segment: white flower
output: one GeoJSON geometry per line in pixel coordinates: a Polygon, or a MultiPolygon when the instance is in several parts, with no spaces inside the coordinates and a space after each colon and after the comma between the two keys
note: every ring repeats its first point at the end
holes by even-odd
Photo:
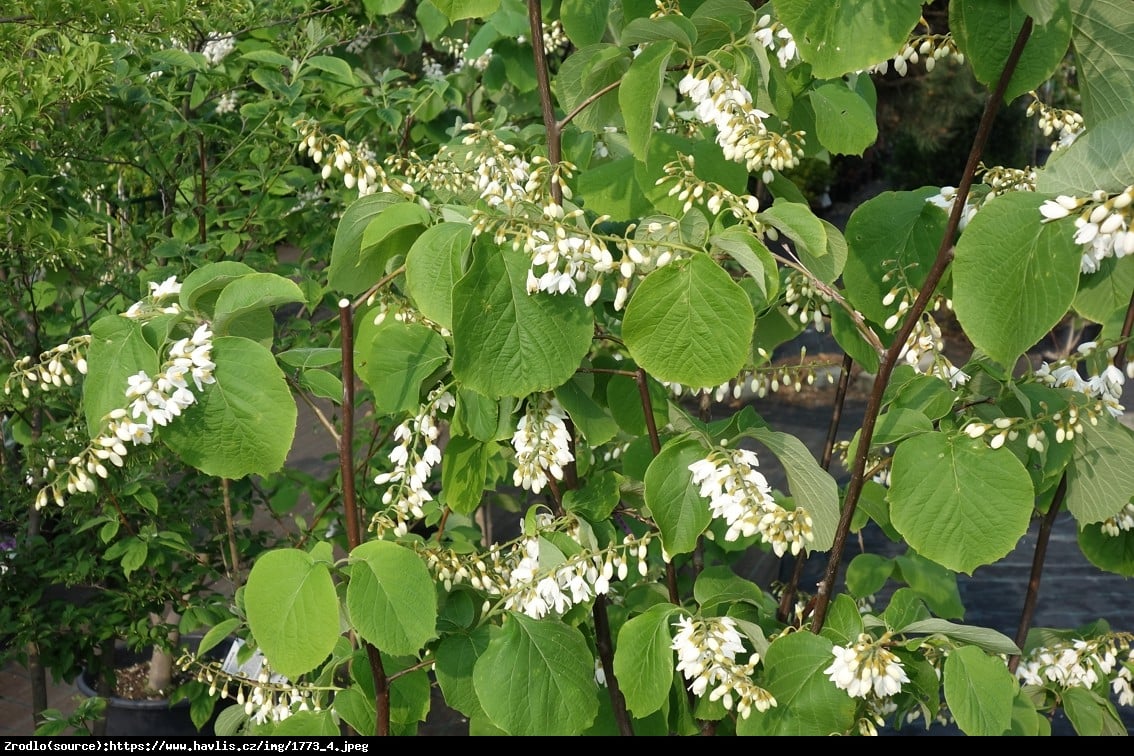
{"type": "Polygon", "coordinates": [[[555,398],[544,404],[537,400],[530,403],[525,413],[520,419],[512,438],[512,443],[516,456],[513,483],[538,494],[551,478],[562,480],[565,466],[575,461],[571,449],[571,439],[565,424],[566,414],[555,398]]]}
{"type": "Polygon", "coordinates": [[[853,698],[865,698],[872,695],[878,698],[887,698],[900,692],[903,684],[910,681],[898,658],[882,644],[867,633],[862,633],[856,643],[844,647],[836,645],[832,650],[834,661],[823,671],[836,686],[853,698]]]}

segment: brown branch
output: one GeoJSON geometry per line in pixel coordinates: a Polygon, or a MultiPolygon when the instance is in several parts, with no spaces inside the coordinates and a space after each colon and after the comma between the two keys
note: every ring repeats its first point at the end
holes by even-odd
{"type": "MultiPolygon", "coordinates": [[[[1046,553],[1054,523],[1066,494],[1067,482],[1066,472],[1061,478],[1048,511],[1041,522],[1034,553],[1031,573],[1015,641],[1018,648],[1023,649],[1035,612],[1040,584],[1046,553]]],[[[1012,655],[1008,661],[1008,668],[1011,673],[1015,674],[1020,659],[1020,655],[1012,655]]]]}
{"type": "Polygon", "coordinates": [[[968,194],[1005,91],[1032,30],[1033,20],[1028,16],[1024,22],[1006,62],[996,87],[988,99],[976,133],[937,255],[918,296],[889,348],[882,357],[860,431],[860,438],[841,515],[823,579],[819,585],[811,628],[814,633],[821,632],[852,521],[865,481],[864,473],[876,423],[881,410],[883,394],[907,340],[924,312],[937,286],[951,262],[953,243],[968,194]]]}

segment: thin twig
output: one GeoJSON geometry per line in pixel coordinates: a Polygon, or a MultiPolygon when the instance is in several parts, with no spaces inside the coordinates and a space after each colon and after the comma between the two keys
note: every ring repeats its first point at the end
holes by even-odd
{"type": "Polygon", "coordinates": [[[860,438],[841,515],[823,579],[819,585],[811,628],[815,634],[821,631],[841,562],[846,540],[865,481],[864,473],[876,423],[881,410],[883,394],[908,338],[927,307],[934,292],[952,259],[953,243],[968,194],[1006,88],[1033,27],[1032,19],[1028,17],[1024,22],[1006,62],[996,87],[987,100],[954,201],[938,253],[919,294],[889,348],[882,357],[860,431],[860,438]]]}

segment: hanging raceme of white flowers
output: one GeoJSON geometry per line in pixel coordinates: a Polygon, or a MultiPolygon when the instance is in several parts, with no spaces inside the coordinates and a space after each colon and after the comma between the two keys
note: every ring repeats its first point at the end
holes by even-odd
{"type": "Polygon", "coordinates": [[[697,618],[681,616],[675,624],[678,629],[672,638],[671,648],[677,655],[676,671],[681,672],[688,682],[688,689],[699,698],[708,693],[710,701],[719,701],[729,710],[735,709],[741,717],[747,719],[753,710],[764,712],[778,703],[771,693],[755,684],[751,678],[761,657],[754,651],[748,654],[732,617],[697,618]],[[740,662],[737,657],[747,653],[747,660],[740,662]]]}
{"type": "Polygon", "coordinates": [[[763,474],[759,472],[757,454],[752,450],[715,448],[704,458],[689,465],[693,484],[700,486],[699,495],[709,499],[709,507],[714,518],[723,519],[727,527],[726,542],[758,534],[770,545],[777,557],[789,553],[797,556],[814,537],[812,517],[803,507],[789,510],[776,503],[769,484],[763,474]]]}
{"type": "Polygon", "coordinates": [[[1040,209],[1045,222],[1060,221],[1077,212],[1074,222],[1076,229],[1074,240],[1083,248],[1080,269],[1084,274],[1098,271],[1103,260],[1112,257],[1119,259],[1134,253],[1134,232],[1131,228],[1133,210],[1131,206],[1134,201],[1134,184],[1117,193],[1110,195],[1100,189],[1087,198],[1062,195],[1044,202],[1040,209]]]}
{"type": "MultiPolygon", "coordinates": [[[[155,429],[169,424],[196,401],[207,385],[214,383],[215,364],[212,360],[212,333],[207,322],[198,321],[191,335],[173,342],[159,373],[153,376],[141,372],[128,377],[123,393],[126,404],[111,411],[103,419],[98,433],[87,447],[61,467],[54,459],[49,460],[43,474],[47,483],[36,493],[35,506],[39,510],[52,501],[59,506],[64,506],[66,496],[82,492],[93,493],[98,489],[97,480],[109,478],[109,465],[122,468],[131,447],[152,444],[155,429]]],[[[18,385],[24,397],[30,396],[29,383],[37,383],[44,389],[73,385],[73,379],[63,362],[65,356],[80,373],[87,372],[83,351],[89,344],[90,336],[82,336],[42,354],[38,366],[26,358],[19,361],[5,384],[5,393],[10,393],[13,385],[18,385]]],[[[122,317],[143,321],[158,315],[183,313],[175,299],[181,287],[175,276],[160,282],[149,282],[149,295],[130,306],[122,317]]]]}
{"type": "Polygon", "coordinates": [[[490,612],[494,604],[503,610],[518,611],[537,619],[550,615],[562,615],[572,607],[609,593],[613,582],[627,580],[634,562],[638,574],[644,578],[648,572],[647,554],[653,535],[647,532],[640,536],[628,534],[619,542],[597,550],[590,538],[586,538],[579,521],[572,518],[557,521],[548,512],[540,512],[534,519],[533,531],[508,544],[493,544],[484,554],[461,554],[432,543],[419,547],[426,564],[448,592],[456,585],[466,584],[486,594],[483,611],[490,612]],[[544,534],[550,531],[566,534],[579,545],[580,551],[551,566],[540,562],[544,534]]]}

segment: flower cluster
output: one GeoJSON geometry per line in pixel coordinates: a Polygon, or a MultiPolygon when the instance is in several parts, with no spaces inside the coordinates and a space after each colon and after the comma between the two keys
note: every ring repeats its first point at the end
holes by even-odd
{"type": "Polygon", "coordinates": [[[1125,633],[1115,633],[1092,639],[1076,639],[1034,649],[1019,664],[1016,675],[1022,684],[1040,687],[1054,686],[1060,690],[1075,688],[1093,688],[1102,681],[1109,679],[1109,686],[1118,699],[1119,705],[1134,706],[1134,651],[1131,647],[1132,637],[1125,633]]]}
{"type": "Polygon", "coordinates": [[[760,209],[759,201],[753,194],[737,195],[726,188],[714,182],[703,181],[694,172],[695,162],[693,157],[679,154],[677,159],[664,166],[664,175],[654,183],[658,186],[671,182],[675,185],[668,191],[668,196],[676,196],[683,204],[682,210],[685,214],[696,204],[703,204],[710,214],[714,216],[726,209],[734,218],[749,225],[761,235],[775,231],[755,218],[760,209]]]}
{"type": "Polygon", "coordinates": [[[28,356],[17,359],[4,385],[4,395],[10,395],[17,389],[24,399],[30,398],[32,387],[37,386],[43,392],[74,385],[73,370],[83,376],[87,369],[84,353],[90,342],[90,335],[81,335],[40,354],[37,361],[28,356]]]}
{"type": "Polygon", "coordinates": [[[508,545],[492,545],[487,554],[464,554],[432,548],[425,550],[423,555],[427,564],[448,591],[456,584],[467,584],[485,593],[484,612],[490,611],[493,599],[501,600],[503,610],[515,610],[537,619],[553,613],[560,615],[576,605],[609,593],[612,581],[626,579],[629,575],[632,560],[636,560],[638,575],[645,577],[648,573],[647,553],[653,537],[648,532],[640,537],[626,535],[620,543],[599,551],[583,542],[592,540],[584,537],[578,521],[572,519],[557,523],[550,514],[543,512],[534,516],[534,530],[508,545]],[[580,551],[554,564],[541,563],[543,533],[553,530],[564,533],[580,545],[580,551]]]}
{"type": "Polygon", "coordinates": [[[732,710],[735,696],[736,711],[743,718],[748,718],[753,710],[764,712],[778,704],[773,694],[753,683],[752,675],[761,657],[753,651],[743,663],[737,660],[737,656],[747,653],[732,617],[696,618],[681,616],[675,624],[678,629],[671,642],[671,649],[677,653],[676,670],[682,673],[689,684],[689,690],[700,698],[709,690],[709,701],[720,700],[727,710],[732,710]]]}
{"type": "Polygon", "coordinates": [[[812,517],[801,507],[791,510],[786,509],[775,502],[771,489],[764,475],[758,471],[758,457],[752,450],[716,448],[707,457],[689,465],[693,484],[700,486],[699,494],[710,500],[709,506],[713,517],[723,519],[728,527],[725,538],[729,542],[758,533],[778,557],[790,551],[795,556],[814,538],[812,517]]]}
{"type": "MultiPolygon", "coordinates": [[[[957,197],[957,191],[955,187],[949,186],[943,186],[938,193],[930,197],[926,201],[943,209],[947,215],[951,213],[957,197]]],[[[973,202],[971,195],[966,197],[957,230],[963,231],[979,209],[979,204],[973,202]]]]}
{"type": "Polygon", "coordinates": [[[847,646],[837,646],[833,648],[834,661],[823,671],[836,686],[845,691],[853,698],[866,698],[872,695],[879,699],[893,696],[900,692],[903,684],[910,681],[897,656],[886,648],[888,637],[877,639],[863,632],[855,643],[847,646]]]}
{"type": "Polygon", "coordinates": [[[207,39],[202,49],[202,53],[210,65],[215,66],[220,64],[235,48],[235,37],[232,35],[222,35],[214,32],[209,34],[207,39]]]}
{"type": "Polygon", "coordinates": [[[1074,241],[1083,247],[1083,252],[1080,267],[1082,273],[1093,273],[1098,270],[1102,261],[1108,257],[1121,258],[1134,253],[1134,230],[1130,229],[1133,212],[1131,205],[1134,200],[1134,186],[1128,186],[1121,192],[1111,195],[1099,189],[1088,198],[1060,195],[1054,200],[1046,200],[1039,209],[1046,222],[1061,220],[1078,211],[1074,241]]]}
{"type": "Polygon", "coordinates": [[[790,32],[783,24],[776,20],[769,14],[764,14],[757,20],[756,27],[750,36],[755,43],[774,53],[781,67],[786,69],[793,62],[799,59],[798,49],[790,32]]]}
{"type": "MultiPolygon", "coordinates": [[[[64,506],[65,496],[82,492],[91,493],[97,491],[97,479],[109,478],[108,464],[122,468],[128,453],[127,443],[134,446],[151,444],[156,427],[166,426],[197,401],[197,395],[215,381],[214,372],[216,366],[212,359],[212,333],[207,323],[201,322],[191,335],[177,340],[170,346],[167,359],[157,375],[151,376],[142,371],[127,378],[124,396],[129,405],[113,409],[103,419],[99,431],[85,449],[68,460],[66,471],[60,471],[55,460],[49,460],[45,474],[49,481],[36,495],[35,506],[40,510],[52,501],[59,506],[64,506]]],[[[180,293],[180,285],[174,276],[160,283],[150,282],[150,296],[131,306],[122,316],[134,319],[145,319],[156,314],[181,312],[179,305],[165,301],[180,293]]],[[[47,368],[54,384],[61,368],[52,368],[50,359],[47,368]]],[[[64,350],[58,347],[50,352],[53,360],[75,347],[64,350]]]]}
{"type": "Polygon", "coordinates": [[[801,324],[812,324],[817,332],[824,332],[826,319],[830,316],[829,304],[834,300],[829,293],[820,288],[812,278],[797,270],[792,270],[788,274],[784,289],[784,294],[787,316],[798,319],[801,324]]]}
{"type": "Polygon", "coordinates": [[[1085,123],[1083,117],[1073,110],[1057,108],[1048,105],[1041,100],[1036,91],[1030,93],[1033,98],[1026,111],[1027,116],[1037,116],[1037,125],[1046,137],[1056,136],[1056,140],[1051,147],[1053,152],[1070,146],[1085,129],[1085,123]]]}
{"type": "MultiPolygon", "coordinates": [[[[946,381],[954,388],[967,382],[970,377],[943,355],[944,344],[940,327],[930,313],[926,312],[916,322],[899,356],[909,365],[915,368],[918,372],[928,374],[946,381]]],[[[900,307],[899,316],[906,310],[900,307]]]]}
{"type": "Polygon", "coordinates": [[[885,75],[892,68],[897,75],[903,77],[908,74],[911,66],[922,62],[927,73],[933,71],[938,60],[948,59],[959,65],[964,64],[964,55],[958,49],[951,35],[924,34],[913,38],[906,42],[893,58],[871,67],[867,72],[885,75]]]}
{"type": "Polygon", "coordinates": [[[410,522],[425,518],[424,505],[434,498],[425,487],[433,469],[442,459],[441,448],[435,444],[440,432],[436,417],[450,410],[455,404],[455,399],[444,386],[439,386],[430,393],[413,417],[402,422],[393,430],[393,439],[398,442],[387,456],[394,466],[391,471],[378,474],[373,481],[378,486],[389,485],[382,495],[382,502],[386,509],[375,514],[371,525],[380,535],[389,529],[399,536],[407,534],[410,522]]]}
{"type": "Polygon", "coordinates": [[[760,173],[765,183],[773,180],[775,172],[798,166],[804,143],[804,132],[798,131],[782,135],[768,130],[764,122],[770,115],[755,107],[751,94],[731,72],[704,67],[690,70],[678,84],[679,92],[690,99],[695,106],[694,115],[701,123],[713,126],[717,129],[716,141],[727,159],[744,164],[749,172],[760,173]]]}
{"type": "Polygon", "coordinates": [[[485,71],[492,58],[493,50],[489,48],[477,58],[467,58],[469,45],[468,41],[445,37],[440,37],[434,44],[435,48],[451,57],[454,61],[451,69],[447,70],[435,59],[428,55],[423,55],[423,74],[426,78],[437,79],[444,79],[447,75],[459,73],[468,67],[478,71],[485,71]]]}
{"type": "MultiPolygon", "coordinates": [[[[1125,411],[1121,402],[1126,377],[1121,370],[1109,362],[1100,374],[1083,378],[1079,371],[1078,363],[1090,355],[1097,347],[1096,342],[1085,342],[1077,347],[1077,355],[1068,360],[1050,365],[1044,361],[1035,372],[1036,378],[1050,386],[1069,389],[1083,394],[1089,398],[1098,401],[1113,417],[1121,417],[1125,411]]],[[[1113,346],[1107,353],[1112,357],[1117,351],[1113,346]]]]}
{"type": "Polygon", "coordinates": [[[1107,535],[1113,537],[1117,537],[1124,532],[1134,530],[1134,503],[1127,503],[1120,512],[1104,521],[1101,525],[1102,532],[1107,535]]]}
{"type": "Polygon", "coordinates": [[[529,402],[525,413],[519,420],[511,441],[515,454],[514,484],[538,494],[548,483],[550,478],[562,480],[565,466],[573,462],[572,441],[566,425],[567,415],[555,398],[548,401],[539,399],[529,402]]]}
{"type": "Polygon", "coordinates": [[[223,700],[232,699],[255,724],[284,721],[297,712],[307,711],[318,712],[324,708],[320,700],[324,690],[306,686],[294,685],[284,676],[271,671],[267,663],[260,654],[255,655],[260,659],[260,665],[253,678],[231,673],[219,662],[203,661],[201,657],[187,651],[177,660],[178,667],[184,671],[193,671],[195,680],[209,686],[209,697],[218,696],[223,700]]]}
{"type": "Polygon", "coordinates": [[[366,145],[352,146],[347,140],[336,134],[325,134],[316,123],[308,119],[298,119],[294,125],[300,134],[300,153],[308,156],[321,167],[321,177],[327,181],[336,171],[342,174],[344,186],[348,189],[357,189],[360,198],[380,191],[399,194],[411,200],[418,200],[414,187],[408,182],[389,176],[382,166],[378,163],[371,150],[366,145]]]}

